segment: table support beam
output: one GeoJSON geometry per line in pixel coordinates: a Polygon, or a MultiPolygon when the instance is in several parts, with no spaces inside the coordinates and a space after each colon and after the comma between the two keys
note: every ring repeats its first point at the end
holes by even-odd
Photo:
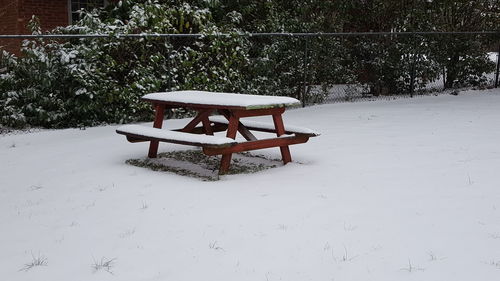
{"type": "Polygon", "coordinates": [[[281,146],[285,146],[304,143],[308,142],[309,136],[307,135],[298,135],[294,136],[289,136],[277,138],[268,139],[264,139],[239,143],[233,146],[224,148],[215,148],[203,147],[203,153],[209,156],[220,155],[231,153],[236,153],[240,152],[256,150],[281,146]]]}
{"type": "Polygon", "coordinates": [[[204,110],[200,110],[198,111],[198,115],[181,130],[183,132],[190,132],[201,122],[205,122],[206,119],[208,122],[208,116],[211,114],[212,110],[213,109],[206,109],[204,110]]]}
{"type": "MultiPolygon", "coordinates": [[[[229,117],[229,122],[228,126],[227,135],[225,135],[229,138],[235,139],[236,138],[236,134],[238,130],[239,124],[239,118],[231,114],[229,117]]],[[[220,165],[219,174],[226,174],[229,170],[231,160],[232,156],[232,153],[227,153],[222,155],[221,163],[220,165]]]]}
{"type": "MultiPolygon", "coordinates": [[[[238,120],[238,132],[248,141],[252,141],[257,140],[257,139],[250,130],[246,127],[240,122],[238,120]]],[[[225,117],[228,121],[230,120],[231,112],[228,110],[219,110],[218,112],[225,117]]]]}
{"type": "MultiPolygon", "coordinates": [[[[273,114],[272,116],[275,127],[277,136],[279,137],[285,134],[285,130],[283,122],[281,113],[277,114],[273,114]]],[[[288,144],[283,146],[280,146],[280,149],[282,157],[283,163],[286,164],[292,161],[290,152],[288,144]]]]}
{"type": "MultiPolygon", "coordinates": [[[[155,118],[154,122],[153,127],[161,129],[163,124],[165,105],[160,104],[156,104],[158,105],[155,105],[155,118]]],[[[149,158],[156,158],[157,156],[159,141],[151,141],[150,143],[148,155],[149,158]]]]}
{"type": "Polygon", "coordinates": [[[280,114],[284,113],[285,109],[284,107],[279,107],[277,108],[260,109],[248,110],[231,110],[232,114],[240,118],[247,117],[263,116],[268,115],[280,114]]]}

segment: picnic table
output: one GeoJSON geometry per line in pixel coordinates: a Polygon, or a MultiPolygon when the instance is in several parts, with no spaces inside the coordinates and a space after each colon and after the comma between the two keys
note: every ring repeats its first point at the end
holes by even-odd
{"type": "Polygon", "coordinates": [[[293,107],[300,106],[300,102],[296,99],[288,97],[263,96],[228,93],[222,93],[199,91],[175,91],[146,94],[142,99],[153,104],[155,111],[155,116],[153,127],[148,127],[140,125],[125,125],[118,128],[115,132],[126,136],[129,142],[150,142],[148,157],[153,158],[157,157],[159,142],[165,142],[203,147],[203,153],[210,156],[217,155],[222,155],[219,171],[220,175],[228,172],[233,153],[275,147],[279,147],[284,165],[292,160],[289,145],[304,143],[311,137],[320,135],[311,129],[294,126],[284,125],[282,115],[287,107],[293,107]],[[198,113],[184,128],[169,130],[162,129],[164,118],[165,110],[171,108],[185,108],[194,110],[198,113]],[[274,123],[266,123],[242,120],[244,117],[271,116],[274,123]],[[266,132],[276,134],[276,137],[257,139],[252,131],[266,132]],[[238,131],[246,141],[237,141],[236,137],[238,131]],[[215,136],[214,133],[226,131],[226,136],[215,136]],[[213,116],[214,112],[220,116],[213,116]]]}

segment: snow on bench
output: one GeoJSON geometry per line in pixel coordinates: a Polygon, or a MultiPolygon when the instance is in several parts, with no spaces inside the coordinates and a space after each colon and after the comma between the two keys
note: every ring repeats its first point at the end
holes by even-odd
{"type": "Polygon", "coordinates": [[[125,125],[120,127],[115,131],[119,134],[126,135],[129,140],[150,140],[181,144],[197,146],[222,148],[232,146],[237,144],[237,142],[231,138],[208,135],[191,134],[189,133],[172,131],[150,127],[147,127],[139,125],[125,125]]]}
{"type": "MultiPolygon", "coordinates": [[[[270,123],[266,123],[246,120],[240,120],[241,123],[250,130],[262,131],[267,132],[275,132],[275,128],[274,124],[270,123]]],[[[285,134],[300,134],[307,135],[313,137],[321,135],[317,132],[308,128],[301,127],[288,125],[285,125],[285,134]]],[[[221,116],[209,116],[209,120],[214,123],[223,124],[227,125],[229,122],[225,117],[221,116]]]]}

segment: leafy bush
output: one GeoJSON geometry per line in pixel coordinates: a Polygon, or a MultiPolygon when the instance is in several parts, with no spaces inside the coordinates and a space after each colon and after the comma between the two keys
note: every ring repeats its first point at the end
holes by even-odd
{"type": "MultiPolygon", "coordinates": [[[[200,40],[184,39],[126,39],[115,36],[108,38],[88,38],[64,40],[33,40],[24,42],[20,59],[6,53],[0,58],[2,67],[6,69],[0,78],[0,88],[2,95],[0,101],[0,116],[2,124],[12,127],[37,126],[58,128],[63,127],[88,126],[104,123],[121,123],[148,119],[152,115],[150,106],[139,101],[141,96],[150,92],[181,89],[192,89],[222,91],[235,91],[245,81],[240,71],[248,61],[246,40],[239,36],[220,37],[211,35],[219,33],[237,33],[235,29],[221,29],[213,23],[209,10],[187,4],[172,6],[159,1],[120,1],[119,5],[84,13],[78,24],[53,30],[53,34],[118,34],[141,33],[201,33],[207,35],[200,40]]],[[[38,23],[34,18],[29,25],[35,35],[41,33],[38,23]]]]}
{"type": "MultiPolygon", "coordinates": [[[[346,92],[346,99],[352,98],[361,89],[367,88],[374,95],[390,95],[405,94],[423,87],[444,75],[446,88],[477,85],[485,82],[485,74],[493,70],[493,64],[487,60],[486,50],[494,38],[431,36],[398,37],[391,35],[379,37],[258,37],[240,36],[245,32],[336,32],[438,30],[446,31],[487,30],[498,26],[500,10],[490,1],[431,1],[421,0],[405,3],[395,0],[353,1],[293,0],[241,1],[221,0],[121,0],[103,9],[83,12],[77,24],[52,30],[51,34],[111,34],[106,38],[42,39],[25,41],[22,48],[23,55],[18,58],[4,52],[0,56],[0,125],[20,128],[26,126],[59,127],[89,126],[104,123],[123,123],[149,119],[152,114],[151,106],[140,101],[141,96],[149,92],[190,89],[290,96],[301,99],[307,103],[322,102],[332,85],[356,85],[346,92]],[[203,34],[203,38],[122,38],[118,34],[138,34],[142,33],[203,34]]],[[[38,22],[34,18],[29,25],[34,34],[41,34],[38,22]]],[[[177,110],[178,117],[186,113],[177,110]]]]}

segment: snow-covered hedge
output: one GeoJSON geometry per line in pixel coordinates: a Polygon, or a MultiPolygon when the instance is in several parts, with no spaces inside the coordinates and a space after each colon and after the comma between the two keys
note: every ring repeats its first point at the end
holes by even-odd
{"type": "MultiPolygon", "coordinates": [[[[365,4],[354,1],[293,0],[239,1],[205,0],[120,0],[105,8],[83,13],[78,24],[50,31],[56,34],[112,34],[111,38],[84,38],[25,41],[22,49],[23,55],[18,58],[6,53],[0,54],[0,125],[14,127],[36,126],[49,127],[89,126],[104,123],[122,123],[150,119],[152,111],[149,105],[140,101],[140,97],[149,92],[187,89],[240,92],[250,94],[284,95],[299,98],[309,103],[322,101],[328,94],[328,89],[340,85],[348,85],[353,89],[366,89],[373,95],[403,95],[423,89],[444,75],[445,87],[477,86],[486,81],[485,74],[491,72],[494,66],[488,58],[485,47],[491,45],[493,38],[485,37],[436,36],[278,37],[255,37],[241,36],[241,32],[324,32],[378,30],[406,31],[411,30],[453,30],[460,27],[447,25],[439,15],[463,6],[463,13],[455,16],[470,30],[487,30],[499,18],[480,11],[489,11],[490,7],[480,1],[437,3],[427,1],[410,9],[405,5],[386,5],[387,1],[379,0],[370,2],[373,9],[366,9],[365,4]],[[204,38],[121,38],[116,34],[137,34],[142,33],[204,33],[204,38]],[[229,36],[213,36],[223,33],[229,36]]],[[[41,32],[34,18],[29,25],[36,35],[41,32]]]]}
{"type": "MultiPolygon", "coordinates": [[[[202,33],[207,35],[200,40],[182,39],[142,39],[104,38],[59,40],[26,40],[22,47],[22,56],[17,58],[5,52],[0,57],[0,106],[0,124],[15,127],[33,126],[58,127],[88,126],[103,123],[121,123],[148,119],[151,113],[150,105],[140,102],[140,97],[149,92],[179,89],[193,89],[219,91],[233,91],[241,86],[244,77],[240,72],[248,62],[247,42],[243,37],[231,36],[223,38],[210,35],[222,32],[231,34],[238,30],[218,28],[213,22],[209,10],[189,5],[171,6],[154,1],[139,3],[132,1],[120,1],[119,5],[103,10],[96,10],[83,14],[82,21],[75,25],[54,30],[55,34],[80,34],[175,33],[202,33]]],[[[29,25],[35,35],[41,33],[37,22],[34,18],[29,25]]]]}

